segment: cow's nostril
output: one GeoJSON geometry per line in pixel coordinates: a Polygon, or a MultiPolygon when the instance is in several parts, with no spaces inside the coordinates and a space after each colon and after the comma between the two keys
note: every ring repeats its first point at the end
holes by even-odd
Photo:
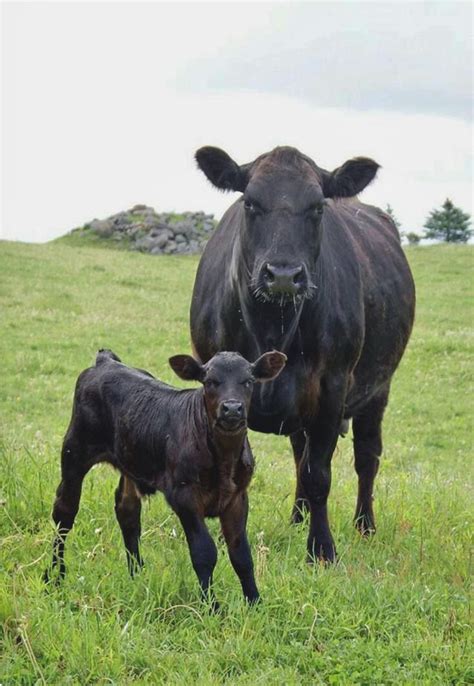
{"type": "Polygon", "coordinates": [[[299,267],[297,272],[293,275],[293,282],[295,285],[299,285],[303,283],[304,279],[303,268],[304,267],[299,267]]]}
{"type": "Polygon", "coordinates": [[[273,269],[271,265],[267,263],[264,268],[264,276],[268,283],[273,283],[275,279],[275,274],[273,269]]]}

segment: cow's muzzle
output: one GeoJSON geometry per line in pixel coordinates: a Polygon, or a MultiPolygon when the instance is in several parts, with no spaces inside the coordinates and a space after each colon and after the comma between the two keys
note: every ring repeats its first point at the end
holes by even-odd
{"type": "Polygon", "coordinates": [[[308,278],[304,265],[291,266],[266,263],[263,266],[261,272],[261,281],[266,292],[271,297],[292,297],[305,295],[308,287],[308,278]]]}

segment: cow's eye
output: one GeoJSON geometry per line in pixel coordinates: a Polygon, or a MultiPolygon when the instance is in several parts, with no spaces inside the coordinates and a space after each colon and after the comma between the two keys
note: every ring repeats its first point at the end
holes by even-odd
{"type": "Polygon", "coordinates": [[[252,380],[249,379],[244,381],[243,380],[242,385],[246,388],[250,388],[252,385],[252,380]]]}
{"type": "Polygon", "coordinates": [[[250,200],[245,198],[244,203],[244,207],[247,212],[252,215],[259,215],[263,213],[263,210],[261,206],[255,201],[250,200]]]}
{"type": "Polygon", "coordinates": [[[244,207],[247,211],[251,212],[255,212],[255,204],[248,200],[245,200],[244,203],[244,207]]]}
{"type": "Polygon", "coordinates": [[[322,215],[324,207],[324,202],[322,202],[315,205],[310,208],[308,214],[313,217],[316,218],[320,217],[322,215]]]}
{"type": "Polygon", "coordinates": [[[313,206],[310,211],[312,215],[313,214],[318,215],[318,216],[323,213],[324,207],[324,203],[322,202],[318,202],[318,204],[313,206]]]}

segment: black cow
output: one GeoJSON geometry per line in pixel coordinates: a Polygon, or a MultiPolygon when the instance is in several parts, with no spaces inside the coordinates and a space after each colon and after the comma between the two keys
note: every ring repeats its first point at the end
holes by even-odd
{"type": "Polygon", "coordinates": [[[199,167],[217,188],[242,192],[242,196],[227,210],[205,249],[198,268],[191,308],[191,334],[195,353],[204,362],[221,350],[234,350],[251,359],[274,347],[285,352],[289,359],[284,371],[275,382],[254,389],[248,425],[257,431],[290,435],[297,469],[296,499],[292,519],[300,522],[304,508],[310,508],[309,559],[335,560],[335,549],[326,511],[331,481],[331,459],[341,429],[353,418],[355,465],[359,480],[355,522],[362,534],[376,530],[372,505],[373,484],[382,450],[381,425],[392,378],[409,339],[414,317],[415,293],[413,280],[393,220],[378,208],[362,204],[356,197],[376,175],[378,164],[367,158],[354,158],[330,173],[292,147],[280,147],[241,167],[219,148],[203,147],[195,155],[199,167]]]}
{"type": "Polygon", "coordinates": [[[58,529],[53,546],[52,568],[59,567],[58,580],[65,575],[64,544],[78,511],[83,479],[94,463],[108,462],[122,473],[115,499],[115,511],[124,539],[129,570],[131,574],[142,564],[139,548],[141,495],[162,491],[183,525],[193,563],[204,597],[209,597],[216,607],[211,588],[212,576],[217,558],[216,548],[204,522],[205,517],[219,517],[232,564],[240,580],[244,594],[249,602],[255,602],[259,596],[254,577],[252,560],[246,533],[248,504],[247,489],[255,465],[247,437],[247,416],[254,384],[274,379],[285,365],[286,356],[275,351],[264,354],[253,365],[235,352],[221,352],[203,366],[188,355],[178,355],[169,359],[170,365],[181,379],[201,381],[203,389],[178,390],[157,380],[145,371],[127,367],[109,350],[98,352],[95,366],[82,372],[77,380],[71,421],[63,443],[61,463],[62,475],[53,510],[53,519],[58,529]]]}

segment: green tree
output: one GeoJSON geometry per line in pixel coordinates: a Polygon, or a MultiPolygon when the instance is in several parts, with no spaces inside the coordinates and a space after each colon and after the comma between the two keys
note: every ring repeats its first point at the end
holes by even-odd
{"type": "Polygon", "coordinates": [[[473,230],[470,227],[470,215],[464,212],[459,208],[454,206],[451,200],[448,197],[440,210],[432,210],[424,225],[426,229],[424,237],[449,242],[467,242],[473,234],[473,230]]]}
{"type": "Polygon", "coordinates": [[[400,234],[404,233],[401,231],[401,224],[396,217],[394,213],[393,209],[390,204],[387,204],[385,211],[391,218],[400,234]]]}
{"type": "Polygon", "coordinates": [[[416,245],[420,242],[421,236],[414,232],[410,232],[406,234],[406,237],[410,245],[416,245]]]}

